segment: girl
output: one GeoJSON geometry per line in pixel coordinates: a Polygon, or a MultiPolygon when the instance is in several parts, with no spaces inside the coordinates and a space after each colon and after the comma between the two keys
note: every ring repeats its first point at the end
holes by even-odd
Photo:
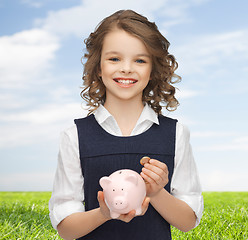
{"type": "Polygon", "coordinates": [[[51,222],[62,238],[67,239],[145,239],[152,240],[171,239],[170,224],[183,231],[188,231],[199,224],[203,209],[203,200],[198,176],[189,141],[189,130],[175,120],[162,116],[161,112],[164,105],[168,110],[175,110],[178,105],[173,84],[173,78],[181,79],[173,72],[178,68],[174,57],[168,53],[169,42],[159,32],[155,23],[151,23],[144,17],[130,10],[117,12],[103,20],[85,42],[88,53],[84,55],[87,59],[84,70],[84,88],[81,95],[87,102],[90,110],[88,117],[76,120],[74,126],[62,133],[57,169],[52,196],[49,205],[51,222]],[[120,216],[118,220],[112,220],[107,206],[104,201],[104,196],[99,185],[99,180],[102,176],[106,176],[119,169],[126,168],[136,170],[146,182],[147,196],[143,203],[141,216],[135,216],[135,210],[120,216]],[[142,156],[149,156],[148,161],[143,166],[139,163],[142,156]]]}

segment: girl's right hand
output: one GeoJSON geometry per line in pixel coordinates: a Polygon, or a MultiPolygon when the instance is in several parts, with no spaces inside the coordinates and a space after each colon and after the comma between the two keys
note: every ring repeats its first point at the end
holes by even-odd
{"type": "Polygon", "coordinates": [[[101,212],[104,217],[104,219],[105,217],[107,221],[111,219],[110,212],[110,211],[106,204],[104,200],[104,193],[102,191],[98,191],[98,195],[97,198],[99,203],[100,209],[101,212]]]}
{"type": "MultiPolygon", "coordinates": [[[[100,210],[102,214],[106,219],[107,220],[111,220],[110,211],[106,204],[104,200],[104,193],[101,191],[99,191],[98,194],[98,201],[100,206],[100,210]]],[[[136,213],[135,210],[131,210],[129,213],[125,214],[121,214],[118,218],[118,219],[127,223],[131,221],[135,216],[136,213]]],[[[142,212],[140,216],[144,215],[148,208],[150,200],[147,196],[143,202],[142,207],[142,212]]]]}

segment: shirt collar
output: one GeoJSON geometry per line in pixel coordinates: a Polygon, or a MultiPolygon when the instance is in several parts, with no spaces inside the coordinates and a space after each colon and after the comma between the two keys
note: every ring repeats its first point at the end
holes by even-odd
{"type": "Polygon", "coordinates": [[[97,121],[100,125],[108,119],[110,118],[114,118],[113,117],[103,105],[100,105],[97,109],[94,114],[97,121]]]}
{"type": "Polygon", "coordinates": [[[138,120],[136,125],[138,125],[144,122],[145,121],[149,121],[154,123],[158,125],[159,125],[158,117],[155,111],[147,104],[146,104],[138,120]]]}
{"type": "MultiPolygon", "coordinates": [[[[149,121],[154,123],[158,125],[159,125],[159,122],[158,117],[155,111],[147,104],[146,104],[140,116],[136,125],[136,126],[144,122],[145,121],[149,121]]],[[[96,119],[99,124],[101,124],[106,121],[106,120],[110,118],[114,119],[114,118],[103,105],[100,105],[97,109],[94,114],[96,119]]]]}

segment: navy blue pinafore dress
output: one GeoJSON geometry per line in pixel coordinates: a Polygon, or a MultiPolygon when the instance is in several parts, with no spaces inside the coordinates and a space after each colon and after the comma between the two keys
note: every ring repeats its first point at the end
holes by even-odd
{"type": "MultiPolygon", "coordinates": [[[[100,207],[97,200],[97,191],[102,190],[99,184],[99,179],[104,176],[108,176],[115,171],[122,169],[132,169],[140,174],[142,167],[139,160],[145,155],[163,162],[168,166],[169,174],[169,181],[165,188],[170,193],[171,178],[173,173],[174,165],[175,148],[176,120],[162,116],[158,117],[159,121],[159,125],[153,124],[148,130],[141,134],[135,136],[123,137],[114,136],[105,131],[98,123],[93,114],[87,117],[75,120],[78,132],[79,144],[79,149],[82,172],[84,177],[85,209],[87,211],[100,207]]],[[[135,217],[131,222],[127,223],[117,220],[112,220],[108,221],[87,235],[78,239],[85,240],[125,240],[129,239],[154,240],[166,240],[171,239],[171,232],[169,223],[163,219],[157,211],[150,204],[148,209],[144,216],[135,217]]]]}

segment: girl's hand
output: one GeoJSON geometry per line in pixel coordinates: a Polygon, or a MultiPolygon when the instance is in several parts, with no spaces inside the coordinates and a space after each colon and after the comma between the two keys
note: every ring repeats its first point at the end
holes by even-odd
{"type": "MultiPolygon", "coordinates": [[[[106,204],[104,200],[104,193],[101,191],[99,191],[98,194],[98,200],[100,207],[100,208],[102,215],[107,219],[105,220],[110,220],[111,218],[109,209],[106,204]]],[[[118,218],[118,219],[127,223],[131,221],[135,216],[136,213],[135,210],[131,210],[129,213],[125,214],[121,214],[118,218]]],[[[144,215],[148,208],[150,200],[150,198],[146,197],[143,202],[142,207],[142,214],[141,212],[140,216],[144,215]]]]}
{"type": "Polygon", "coordinates": [[[98,195],[97,198],[99,203],[100,209],[101,212],[104,217],[107,221],[111,219],[109,208],[107,206],[104,200],[104,193],[102,191],[98,191],[98,195]]]}
{"type": "MultiPolygon", "coordinates": [[[[118,219],[123,221],[127,223],[131,221],[135,216],[136,213],[135,210],[130,211],[128,214],[121,214],[119,218],[118,219]]],[[[143,202],[142,207],[142,213],[138,216],[143,216],[147,210],[149,205],[150,199],[151,198],[146,197],[143,202]]]]}
{"type": "Polygon", "coordinates": [[[150,197],[151,197],[157,194],[160,190],[164,188],[168,182],[168,170],[167,165],[159,161],[154,159],[150,159],[149,162],[145,163],[141,173],[140,175],[142,176],[146,183],[147,196],[150,197]]]}

